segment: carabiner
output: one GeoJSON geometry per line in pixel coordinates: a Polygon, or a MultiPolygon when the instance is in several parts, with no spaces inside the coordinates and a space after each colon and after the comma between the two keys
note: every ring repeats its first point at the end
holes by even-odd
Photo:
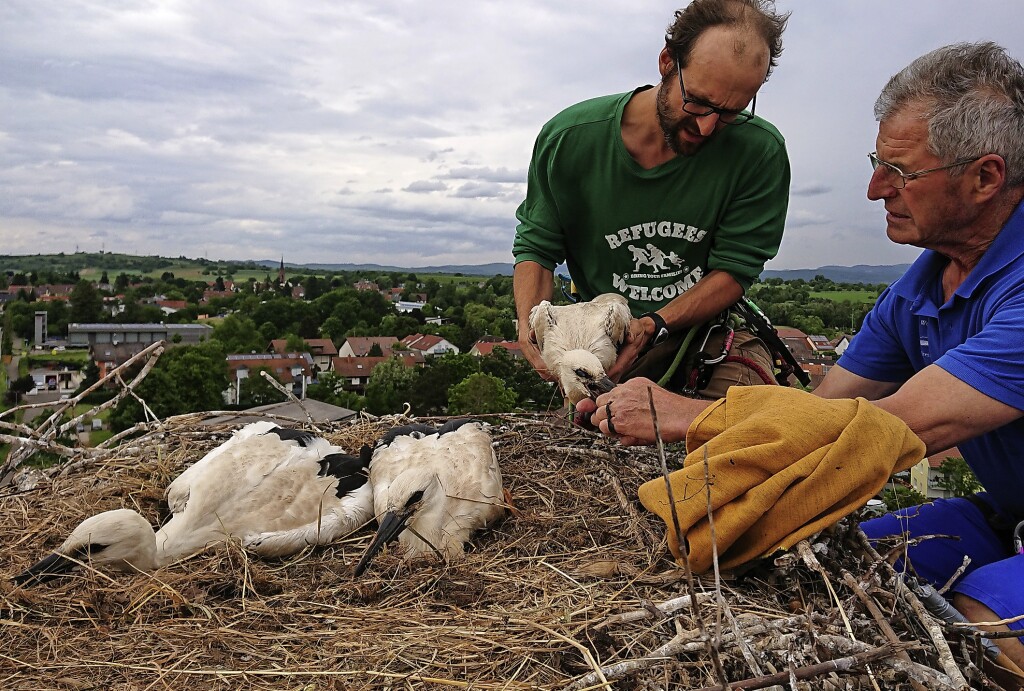
{"type": "Polygon", "coordinates": [[[709,330],[699,352],[698,356],[702,365],[705,366],[718,364],[725,360],[731,349],[735,334],[733,327],[723,324],[713,325],[709,330]],[[724,328],[727,332],[722,345],[721,353],[716,357],[712,359],[708,359],[704,354],[704,349],[707,345],[711,334],[716,328],[724,328]]]}

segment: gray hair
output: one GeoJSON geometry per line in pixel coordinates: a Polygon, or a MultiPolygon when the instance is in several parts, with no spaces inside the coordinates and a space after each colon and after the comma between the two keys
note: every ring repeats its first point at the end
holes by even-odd
{"type": "MultiPolygon", "coordinates": [[[[928,123],[928,150],[945,162],[976,158],[993,152],[1005,160],[1007,187],[1024,186],[1024,67],[1001,47],[991,42],[953,44],[932,51],[918,58],[890,79],[875,102],[874,113],[877,121],[882,122],[908,106],[923,106],[928,123]]],[[[951,174],[962,174],[963,167],[952,169],[951,174]]]]}

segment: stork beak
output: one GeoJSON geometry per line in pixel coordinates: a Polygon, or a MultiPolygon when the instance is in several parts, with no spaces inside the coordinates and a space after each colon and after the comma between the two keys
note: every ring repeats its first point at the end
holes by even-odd
{"type": "Polygon", "coordinates": [[[380,521],[376,535],[356,566],[354,572],[354,577],[359,577],[367,568],[374,557],[380,552],[384,545],[396,539],[405,528],[407,523],[413,512],[412,508],[407,508],[400,511],[391,511],[386,513],[380,521]]]}
{"type": "Polygon", "coordinates": [[[61,553],[52,553],[22,573],[11,579],[18,586],[40,584],[69,574],[79,564],[61,553]]]}
{"type": "Polygon", "coordinates": [[[617,385],[611,379],[606,376],[599,380],[588,383],[587,387],[593,396],[595,398],[600,395],[611,391],[617,385]]]}

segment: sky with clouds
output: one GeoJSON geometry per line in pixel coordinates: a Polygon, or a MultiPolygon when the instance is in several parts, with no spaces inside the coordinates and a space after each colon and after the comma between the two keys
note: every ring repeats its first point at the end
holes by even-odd
{"type": "MultiPolygon", "coordinates": [[[[408,267],[512,261],[510,249],[533,141],[544,121],[573,102],[654,82],[665,29],[678,5],[648,0],[415,1],[407,0],[306,0],[289,3],[264,0],[3,0],[0,17],[0,254],[27,254],[82,250],[228,259],[280,259],[293,263],[371,262],[408,267]]],[[[778,9],[792,13],[779,66],[758,97],[758,113],[773,121],[787,138],[793,173],[790,209],[783,246],[769,269],[813,268],[829,264],[893,264],[912,260],[919,250],[892,245],[885,237],[882,208],[864,197],[870,169],[865,153],[874,149],[873,100],[890,75],[927,50],[955,41],[994,40],[1024,60],[1024,4],[1019,0],[905,0],[778,0],[778,9]]]]}

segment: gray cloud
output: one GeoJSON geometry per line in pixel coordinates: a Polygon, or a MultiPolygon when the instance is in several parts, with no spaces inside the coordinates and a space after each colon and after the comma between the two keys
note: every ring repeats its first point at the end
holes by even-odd
{"type": "Polygon", "coordinates": [[[477,180],[498,183],[525,183],[527,174],[526,168],[511,170],[504,167],[494,169],[482,166],[478,167],[467,167],[452,168],[446,176],[453,179],[462,179],[477,180]]]}
{"type": "Polygon", "coordinates": [[[446,190],[447,186],[443,182],[437,181],[425,181],[416,181],[403,188],[404,191],[418,193],[426,193],[446,190]]]}
{"type": "MultiPolygon", "coordinates": [[[[534,139],[542,124],[566,105],[601,94],[625,91],[657,79],[657,57],[672,8],[653,1],[584,0],[413,4],[392,0],[364,3],[307,2],[288,6],[230,1],[167,3],[38,0],[7,0],[0,12],[0,159],[0,215],[5,253],[105,250],[218,258],[278,258],[291,262],[380,261],[409,264],[507,262],[534,139]]],[[[886,0],[837,0],[825,4],[778,0],[780,10],[793,10],[780,65],[758,97],[758,110],[785,134],[793,167],[793,200],[782,248],[772,268],[900,261],[917,250],[892,246],[885,238],[883,211],[864,197],[869,170],[864,154],[874,148],[873,100],[887,77],[918,55],[946,42],[987,38],[1000,42],[1019,58],[1024,57],[1018,0],[992,0],[982,12],[956,0],[894,5],[886,0]],[[901,26],[901,41],[877,41],[883,26],[901,26]]]]}
{"type": "Polygon", "coordinates": [[[822,195],[832,192],[832,188],[826,185],[822,184],[811,183],[800,187],[791,189],[790,196],[799,197],[806,197],[822,195]]]}

